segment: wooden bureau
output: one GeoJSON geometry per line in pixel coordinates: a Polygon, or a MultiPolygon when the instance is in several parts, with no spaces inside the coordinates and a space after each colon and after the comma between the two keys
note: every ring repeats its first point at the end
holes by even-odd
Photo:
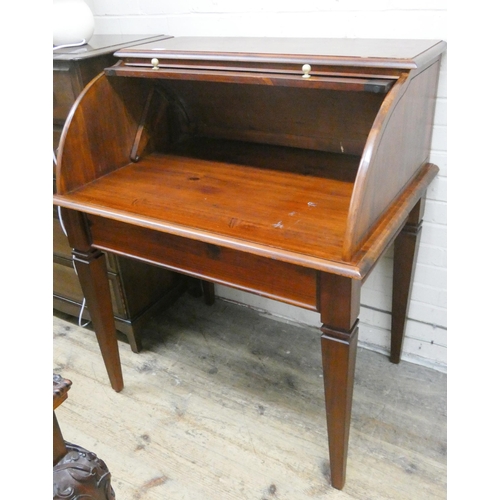
{"type": "Polygon", "coordinates": [[[62,209],[80,279],[89,307],[112,387],[119,392],[123,386],[103,251],[136,259],[211,282],[219,283],[315,311],[320,315],[326,409],[332,485],[341,490],[345,481],[356,351],[361,286],[387,248],[394,242],[393,311],[391,361],[400,359],[411,284],[427,189],[439,169],[428,161],[440,60],[447,44],[439,41],[411,40],[209,38],[183,37],[164,40],[117,51],[117,61],[82,92],[63,130],[57,165],[57,192],[53,202],[62,209]]]}
{"type": "MultiPolygon", "coordinates": [[[[106,260],[116,328],[126,335],[133,351],[138,352],[141,347],[140,329],[143,321],[157,308],[165,305],[174,300],[182,288],[182,278],[178,274],[123,257],[107,253],[106,260]]],[[[106,67],[114,63],[113,52],[126,46],[166,38],[162,36],[139,35],[94,35],[87,45],[76,47],[68,47],[55,50],[53,56],[53,149],[57,152],[62,129],[70,110],[78,96],[85,86],[106,67]]],[[[70,246],[61,226],[58,215],[55,209],[53,224],[53,305],[55,309],[77,317],[81,314],[83,293],[73,266],[70,246]]],[[[89,320],[89,312],[85,308],[81,317],[89,320]]]]}

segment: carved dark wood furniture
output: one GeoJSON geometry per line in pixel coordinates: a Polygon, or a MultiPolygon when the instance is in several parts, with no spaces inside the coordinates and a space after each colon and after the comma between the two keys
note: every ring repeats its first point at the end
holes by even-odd
{"type": "Polygon", "coordinates": [[[80,96],[63,131],[57,169],[57,192],[53,201],[62,207],[73,252],[112,386],[119,392],[123,385],[102,251],[133,257],[212,282],[220,283],[319,312],[323,326],[321,338],[332,485],[340,489],[344,486],[356,352],[361,285],[389,245],[395,241],[394,313],[391,361],[399,361],[411,282],[426,190],[439,169],[428,161],[440,59],[446,44],[439,41],[222,38],[172,38],[117,52],[118,62],[93,81],[80,96]]]}
{"type": "Polygon", "coordinates": [[[115,500],[115,495],[111,483],[111,475],[106,464],[93,453],[77,445],[64,441],[54,410],[67,399],[67,394],[72,384],[69,380],[63,378],[57,374],[53,374],[53,500],[76,500],[86,498],[97,500],[115,500]]]}
{"type": "MultiPolygon", "coordinates": [[[[144,321],[156,310],[174,301],[182,290],[184,282],[178,274],[117,255],[107,254],[106,259],[108,276],[112,298],[116,329],[125,334],[133,351],[138,352],[141,348],[140,328],[144,321]]],[[[137,35],[95,35],[85,46],[59,48],[53,53],[53,148],[57,151],[62,128],[73,103],[86,85],[107,66],[112,65],[115,61],[113,54],[118,49],[132,45],[165,38],[165,36],[137,35]]],[[[53,226],[53,305],[56,310],[78,317],[82,310],[83,293],[72,263],[71,249],[60,223],[57,211],[54,211],[53,226]]],[[[83,309],[82,317],[87,320],[89,316],[87,309],[83,309]]]]}

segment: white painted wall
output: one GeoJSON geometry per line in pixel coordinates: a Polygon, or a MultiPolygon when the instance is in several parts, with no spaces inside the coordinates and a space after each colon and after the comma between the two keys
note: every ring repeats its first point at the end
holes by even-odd
{"type": "MultiPolygon", "coordinates": [[[[177,36],[271,36],[447,39],[447,5],[445,0],[309,0],[303,2],[284,0],[86,0],[94,13],[96,34],[167,34],[177,36]]],[[[431,160],[442,169],[428,191],[428,199],[409,313],[403,359],[446,371],[447,359],[447,72],[445,55],[441,71],[432,144],[431,160]]],[[[388,352],[391,302],[392,247],[364,285],[362,291],[362,306],[360,318],[360,345],[382,352],[388,352]]],[[[221,297],[261,309],[265,313],[312,325],[319,325],[319,315],[293,307],[223,287],[217,286],[216,293],[221,297]]]]}

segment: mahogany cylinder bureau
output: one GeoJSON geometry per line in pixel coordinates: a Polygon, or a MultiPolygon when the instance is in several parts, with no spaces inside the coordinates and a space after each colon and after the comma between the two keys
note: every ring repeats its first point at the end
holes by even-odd
{"type": "Polygon", "coordinates": [[[426,190],[439,169],[428,161],[440,61],[447,44],[440,41],[411,40],[208,38],[180,37],[117,51],[117,62],[89,84],[78,99],[63,130],[57,165],[57,193],[53,200],[62,210],[80,280],[85,293],[112,387],[119,392],[123,385],[102,251],[134,258],[211,282],[219,283],[312,310],[320,315],[326,410],[332,484],[339,489],[344,486],[354,377],[361,285],[389,245],[394,242],[394,277],[391,361],[399,361],[426,190]]]}

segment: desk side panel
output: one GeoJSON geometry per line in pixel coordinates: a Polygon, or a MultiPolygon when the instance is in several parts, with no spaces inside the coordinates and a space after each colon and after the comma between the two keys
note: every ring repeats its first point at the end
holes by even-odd
{"type": "Polygon", "coordinates": [[[386,98],[375,121],[362,157],[352,196],[343,251],[343,259],[349,262],[377,226],[378,222],[416,176],[428,160],[429,157],[439,69],[439,60],[417,74],[403,74],[386,98]]]}
{"type": "Polygon", "coordinates": [[[131,81],[124,79],[111,81],[101,73],[87,85],[76,101],[69,114],[62,133],[56,168],[57,190],[58,194],[64,194],[85,185],[106,174],[130,163],[130,155],[147,99],[148,93],[146,86],[139,84],[130,85],[131,81]]]}

